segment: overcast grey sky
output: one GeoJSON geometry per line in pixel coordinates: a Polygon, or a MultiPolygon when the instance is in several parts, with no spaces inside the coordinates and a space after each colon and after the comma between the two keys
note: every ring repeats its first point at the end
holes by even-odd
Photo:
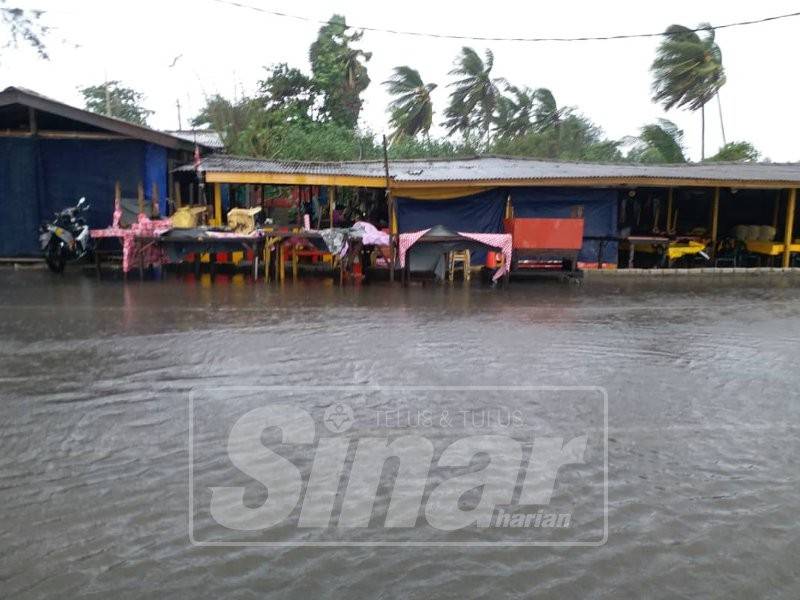
{"type": "MultiPolygon", "coordinates": [[[[320,25],[253,12],[207,0],[139,0],[135,2],[100,0],[14,0],[13,5],[46,10],[45,22],[53,28],[48,40],[50,61],[38,60],[31,50],[3,51],[0,67],[0,86],[20,85],[69,103],[81,105],[80,87],[101,82],[106,78],[119,79],[147,94],[146,106],[156,111],[150,124],[159,128],[177,128],[176,99],[182,104],[183,124],[203,105],[205,95],[220,93],[229,97],[253,92],[265,65],[283,61],[308,71],[307,51],[320,25]]],[[[495,52],[495,73],[515,84],[551,88],[559,104],[576,106],[614,138],[637,134],[639,126],[663,116],[683,127],[692,159],[700,158],[700,114],[674,110],[667,114],[650,101],[650,67],[658,39],[564,43],[466,42],[366,32],[360,45],[374,54],[368,66],[372,83],[364,95],[363,125],[378,133],[386,131],[386,95],[380,84],[396,65],[407,64],[419,70],[426,81],[440,84],[434,95],[437,123],[447,102],[447,74],[460,47],[466,43],[481,51],[488,46],[495,52]]],[[[437,33],[491,36],[578,36],[661,31],[673,22],[692,26],[704,21],[720,24],[800,10],[800,2],[784,0],[752,2],[677,0],[670,2],[561,0],[553,2],[407,0],[397,3],[370,1],[239,0],[244,3],[323,20],[338,11],[352,24],[437,33]]],[[[727,140],[749,140],[772,161],[800,161],[797,107],[800,91],[796,62],[800,55],[800,17],[717,32],[728,80],[721,94],[727,140]]],[[[707,147],[711,154],[722,143],[716,102],[707,106],[707,147]]]]}

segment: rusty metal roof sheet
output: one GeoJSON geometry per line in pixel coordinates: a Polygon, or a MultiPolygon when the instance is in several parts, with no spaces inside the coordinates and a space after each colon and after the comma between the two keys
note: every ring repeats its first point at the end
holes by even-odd
{"type": "MultiPolygon", "coordinates": [[[[493,184],[540,180],[583,180],[590,185],[592,180],[627,179],[639,182],[643,180],[697,180],[727,182],[788,182],[800,184],[800,163],[702,163],[649,165],[645,164],[567,162],[499,156],[482,156],[478,157],[447,159],[393,160],[389,162],[389,170],[392,181],[398,183],[451,183],[488,181],[493,184]]],[[[383,161],[308,162],[304,161],[278,161],[244,157],[213,155],[202,160],[200,170],[209,173],[213,172],[321,176],[338,176],[385,179],[383,161]]],[[[186,165],[178,170],[193,170],[193,165],[186,165]]]]}

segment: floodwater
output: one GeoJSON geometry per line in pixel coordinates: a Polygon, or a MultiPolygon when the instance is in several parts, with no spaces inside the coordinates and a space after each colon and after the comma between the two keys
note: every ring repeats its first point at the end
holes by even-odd
{"type": "MultiPolygon", "coordinates": [[[[698,597],[711,598],[800,598],[800,401],[800,280],[758,275],[698,280],[585,282],[582,286],[552,282],[513,283],[507,290],[439,286],[392,288],[385,284],[339,288],[317,280],[279,287],[219,276],[216,282],[170,279],[159,282],[98,281],[76,272],[57,278],[46,272],[1,270],[0,280],[0,597],[361,598],[507,597],[582,598],[698,597]],[[601,547],[299,547],[197,547],[189,541],[188,390],[200,386],[232,389],[219,419],[234,411],[241,386],[289,386],[305,384],[372,386],[602,386],[608,393],[608,539],[601,547]]],[[[233,469],[225,461],[225,445],[206,442],[201,451],[219,486],[233,469]]],[[[568,473],[591,497],[602,485],[603,479],[576,469],[568,473]]]]}

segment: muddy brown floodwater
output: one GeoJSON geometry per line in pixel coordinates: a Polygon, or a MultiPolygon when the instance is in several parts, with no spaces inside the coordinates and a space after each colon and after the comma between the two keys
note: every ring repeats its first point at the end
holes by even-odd
{"type": "MultiPolygon", "coordinates": [[[[98,281],[78,273],[56,278],[45,272],[2,269],[0,273],[0,592],[2,598],[153,598],[310,598],[623,597],[800,598],[800,362],[800,280],[789,276],[587,282],[581,286],[549,282],[513,284],[508,290],[432,286],[403,289],[381,284],[341,289],[317,280],[279,287],[220,277],[215,283],[171,278],[161,282],[98,281]],[[194,547],[188,535],[188,390],[198,386],[289,386],[308,383],[346,385],[603,386],[609,401],[608,542],[597,548],[388,548],[194,547]]],[[[204,446],[205,460],[222,464],[225,446],[204,446]]],[[[603,480],[589,477],[581,483],[589,494],[603,480]]],[[[225,406],[236,406],[235,390],[225,406]]]]}

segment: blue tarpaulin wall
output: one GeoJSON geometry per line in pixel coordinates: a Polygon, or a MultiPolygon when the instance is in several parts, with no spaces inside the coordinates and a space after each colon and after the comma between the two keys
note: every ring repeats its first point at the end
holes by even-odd
{"type": "MultiPolygon", "coordinates": [[[[583,206],[584,224],[584,236],[618,236],[617,191],[605,189],[573,188],[526,187],[512,189],[511,194],[515,217],[524,218],[559,218],[570,217],[573,207],[583,206]]],[[[578,259],[583,262],[597,262],[600,241],[585,240],[578,259]]],[[[602,262],[616,264],[618,260],[618,242],[606,242],[603,251],[602,262]]]]}
{"type": "Polygon", "coordinates": [[[106,227],[111,224],[114,201],[114,185],[117,180],[121,182],[123,198],[136,198],[138,182],[144,182],[146,198],[150,199],[153,181],[158,185],[162,214],[166,207],[167,191],[167,149],[135,140],[66,140],[15,138],[0,139],[0,256],[38,256],[38,226],[41,221],[50,219],[53,213],[73,204],[83,195],[91,205],[87,220],[92,228],[106,227]]]}
{"type": "Polygon", "coordinates": [[[41,143],[37,140],[22,138],[0,138],[0,256],[28,256],[38,254],[38,240],[39,208],[37,200],[37,182],[36,145],[41,143]]]}
{"type": "Polygon", "coordinates": [[[482,233],[497,233],[503,230],[503,218],[508,190],[494,189],[482,193],[446,200],[419,200],[397,197],[397,210],[398,228],[401,233],[422,230],[439,224],[454,231],[482,233]]]}
{"type": "MultiPolygon", "coordinates": [[[[400,233],[417,231],[440,225],[457,232],[486,233],[503,232],[503,219],[508,191],[499,188],[468,196],[445,200],[419,200],[397,197],[397,213],[398,229],[400,233]]],[[[474,265],[485,261],[486,252],[474,252],[474,265]]]]}
{"type": "Polygon", "coordinates": [[[162,217],[167,215],[167,201],[168,197],[166,163],[167,165],[167,150],[163,147],[151,144],[145,144],[144,163],[144,174],[145,196],[148,202],[152,203],[152,194],[153,184],[155,183],[158,190],[159,204],[159,213],[162,217]]]}

